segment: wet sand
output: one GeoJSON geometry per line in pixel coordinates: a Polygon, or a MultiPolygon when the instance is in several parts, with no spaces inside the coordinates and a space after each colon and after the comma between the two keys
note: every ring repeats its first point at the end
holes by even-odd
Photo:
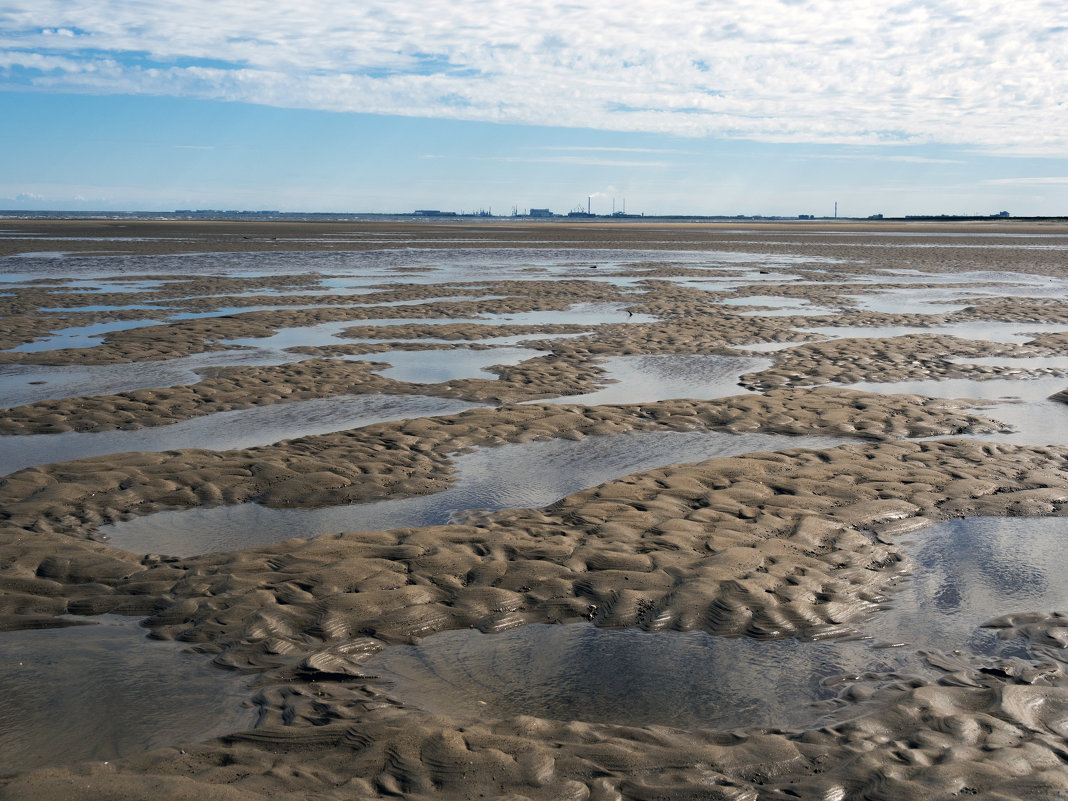
{"type": "MultiPolygon", "coordinates": [[[[1003,609],[990,626],[1022,647],[1016,656],[984,656],[947,641],[944,650],[915,652],[921,668],[910,674],[854,674],[835,685],[837,710],[814,725],[626,725],[529,714],[434,714],[389,693],[363,668],[369,657],[442,631],[474,628],[490,634],[533,624],[591,621],[595,626],[769,640],[846,637],[890,600],[912,570],[901,541],[938,521],[983,516],[1068,516],[1068,448],[983,442],[1002,427],[988,403],[853,391],[828,384],[959,378],[1049,378],[1057,369],[1005,366],[1012,358],[1065,355],[1068,301],[1044,295],[978,300],[931,313],[861,310],[846,296],[898,286],[893,275],[926,270],[933,297],[945,275],[1023,275],[1046,282],[1068,281],[1068,228],[1030,225],[801,226],[570,224],[133,224],[21,221],[1,222],[0,253],[109,251],[141,257],[112,264],[124,291],[89,292],[63,277],[19,276],[15,258],[2,286],[1,356],[11,365],[137,364],[246,349],[294,327],[336,322],[340,340],[293,347],[289,363],[206,368],[199,383],[68,399],[44,384],[36,401],[0,411],[0,437],[165,426],[224,411],[356,394],[424,395],[488,403],[457,414],[393,421],[242,449],[110,454],[28,468],[0,478],[0,631],[44,627],[68,616],[140,616],[151,637],[179,642],[206,662],[254,676],[258,726],[204,743],[177,742],[137,756],[0,773],[0,798],[338,798],[718,799],[1051,798],[1067,795],[1068,625],[1058,609],[1003,609]],[[262,547],[181,557],[121,551],[95,539],[102,524],[161,511],[243,503],[309,508],[427,495],[451,486],[457,454],[511,443],[651,431],[707,431],[851,437],[856,443],[817,451],[802,447],[661,467],[581,490],[543,508],[470,513],[462,523],[291,539],[262,547]],[[420,270],[400,262],[345,301],[316,294],[331,275],[194,276],[145,272],[150,254],[372,252],[391,249],[569,249],[590,253],[545,278],[541,260],[513,268],[525,278],[408,283],[420,270]],[[747,355],[746,345],[785,343],[771,367],[740,378],[751,394],[593,406],[566,403],[605,385],[605,358],[638,355],[747,355]],[[486,340],[515,336],[545,354],[494,370],[497,376],[424,384],[385,378],[380,363],[357,359],[381,351],[502,347],[486,340]],[[93,347],[25,352],[13,347],[75,325],[130,319],[137,309],[75,310],[172,301],[223,315],[109,332],[93,347]],[[811,326],[902,325],[932,328],[964,322],[1019,324],[1020,337],[1007,344],[940,334],[822,339],[811,326]],[[511,324],[500,316],[564,311],[580,303],[618,305],[640,321],[511,324]],[[798,298],[837,314],[750,316],[761,306],[724,300],[762,296],[798,298]],[[267,293],[273,310],[232,311],[234,293],[267,293]],[[757,271],[790,271],[789,281],[759,283],[757,271]],[[592,262],[603,247],[615,249],[610,269],[592,262]],[[679,282],[717,276],[710,290],[679,282]],[[390,327],[366,321],[420,320],[390,327]]],[[[969,290],[994,291],[988,279],[967,281],[969,290]]]]}

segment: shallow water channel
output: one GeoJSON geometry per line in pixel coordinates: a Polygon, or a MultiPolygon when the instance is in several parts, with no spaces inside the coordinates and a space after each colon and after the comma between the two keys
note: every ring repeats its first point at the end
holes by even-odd
{"type": "Polygon", "coordinates": [[[282,403],[212,414],[172,424],[128,431],[118,430],[95,433],[66,432],[57,434],[8,436],[0,440],[0,476],[30,466],[108,454],[195,448],[230,450],[266,445],[287,439],[360,427],[382,422],[416,417],[457,413],[479,405],[453,399],[372,394],[282,403]]]}
{"type": "Polygon", "coordinates": [[[1050,400],[1051,395],[1068,387],[1068,377],[1050,377],[1030,379],[942,379],[878,383],[866,382],[847,385],[849,389],[886,394],[915,394],[929,397],[991,401],[994,405],[976,407],[976,413],[995,419],[1010,426],[1012,430],[1006,433],[985,433],[969,437],[983,440],[1035,446],[1068,445],[1068,403],[1050,400]]]}
{"type": "Polygon", "coordinates": [[[430,636],[417,646],[393,646],[364,663],[364,673],[385,683],[389,696],[437,714],[496,717],[521,714],[627,725],[663,725],[686,728],[805,727],[813,725],[833,707],[825,702],[836,696],[847,674],[935,673],[918,651],[959,650],[975,655],[1027,656],[1021,642],[1001,641],[981,624],[1007,612],[1068,610],[1068,579],[1057,565],[1068,539],[1068,518],[974,518],[935,525],[912,534],[906,550],[917,568],[884,609],[857,626],[861,636],[853,639],[763,641],[717,637],[700,632],[649,632],[636,629],[599,629],[588,623],[525,626],[501,633],[483,634],[475,630],[445,632],[430,636]]]}
{"type": "Polygon", "coordinates": [[[759,434],[737,435],[719,432],[691,432],[651,432],[592,437],[579,441],[561,439],[484,448],[454,458],[458,479],[452,487],[440,493],[388,501],[308,509],[274,509],[252,503],[158,513],[99,528],[99,536],[117,548],[137,553],[162,553],[180,556],[223,550],[234,550],[330,533],[445,524],[464,511],[541,507],[579,490],[633,473],[668,465],[746,453],[797,448],[828,448],[856,439],[759,434]]]}

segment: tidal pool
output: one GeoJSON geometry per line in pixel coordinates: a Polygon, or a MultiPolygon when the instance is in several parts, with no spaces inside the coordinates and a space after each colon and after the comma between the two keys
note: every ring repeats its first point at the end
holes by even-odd
{"type": "Polygon", "coordinates": [[[588,394],[553,398],[551,403],[593,405],[646,403],[679,398],[712,399],[750,393],[738,383],[743,374],[765,370],[772,365],[771,359],[757,357],[717,355],[672,355],[642,355],[607,357],[600,365],[607,372],[598,381],[615,381],[601,389],[588,394]]]}
{"type": "Polygon", "coordinates": [[[388,351],[359,355],[355,360],[388,362],[391,367],[375,370],[384,377],[409,383],[430,384],[470,378],[499,379],[498,375],[486,369],[495,365],[515,365],[532,358],[545,355],[545,351],[540,351],[528,348],[495,348],[487,350],[473,350],[463,347],[446,350],[406,351],[388,351]]]}
{"type": "Polygon", "coordinates": [[[841,438],[754,434],[739,435],[703,432],[650,432],[591,437],[578,441],[560,439],[480,449],[455,458],[458,479],[451,488],[436,494],[388,501],[309,509],[273,509],[253,503],[157,513],[99,528],[99,536],[116,548],[137,553],[161,553],[182,556],[213,551],[241,549],[320,534],[443,524],[465,511],[542,507],[573,492],[633,473],[668,465],[752,452],[799,448],[827,448],[856,440],[841,438]]]}
{"type": "Polygon", "coordinates": [[[426,638],[417,646],[391,646],[364,663],[364,674],[385,683],[391,697],[434,713],[498,718],[517,714],[628,725],[663,725],[686,728],[799,727],[814,725],[834,707],[829,704],[848,674],[934,673],[919,650],[962,651],[971,655],[1028,656],[1024,643],[999,640],[993,630],[980,627],[985,621],[1009,612],[1068,610],[1068,579],[1058,565],[1068,539],[1068,518],[974,518],[935,525],[910,536],[906,549],[916,568],[883,610],[858,625],[852,639],[764,641],[717,637],[700,632],[649,632],[636,629],[601,629],[587,623],[525,626],[501,633],[485,634],[472,630],[443,632],[426,638]]]}
{"type": "Polygon", "coordinates": [[[50,336],[42,338],[34,342],[25,343],[14,348],[10,352],[33,353],[70,348],[88,348],[102,344],[101,337],[108,333],[139,328],[157,326],[163,324],[162,320],[143,319],[130,321],[115,321],[103,322],[85,326],[72,327],[63,329],[50,336]]]}
{"type": "Polygon", "coordinates": [[[86,366],[82,365],[42,366],[17,364],[0,366],[0,405],[6,408],[51,399],[110,394],[149,388],[158,388],[199,382],[203,377],[196,371],[210,367],[241,366],[266,366],[299,361],[315,357],[267,349],[251,347],[237,350],[208,352],[175,359],[143,362],[86,366]]]}
{"type": "Polygon", "coordinates": [[[425,397],[372,394],[291,402],[218,413],[167,425],[134,430],[91,433],[68,432],[57,434],[0,437],[0,476],[26,467],[107,454],[194,448],[229,450],[270,444],[286,439],[350,429],[393,420],[456,413],[479,405],[458,400],[425,397]]]}
{"type": "Polygon", "coordinates": [[[254,726],[258,715],[248,703],[250,678],[212,667],[202,655],[183,653],[181,643],[150,640],[135,619],[112,616],[79,619],[93,624],[60,628],[0,632],[0,683],[6,690],[0,694],[0,773],[20,771],[43,766],[89,760],[109,760],[160,747],[200,741],[254,726]]]}
{"type": "Polygon", "coordinates": [[[774,308],[799,309],[807,307],[811,305],[808,300],[801,298],[778,296],[759,295],[755,296],[734,297],[721,300],[722,304],[728,306],[756,306],[774,308]]]}
{"type": "Polygon", "coordinates": [[[1054,394],[1066,388],[1068,379],[1061,377],[1031,379],[949,379],[876,383],[866,382],[844,385],[851,389],[867,392],[889,394],[914,394],[937,398],[986,400],[996,402],[993,406],[985,405],[977,407],[977,413],[998,420],[1011,426],[1012,430],[1004,433],[987,433],[971,435],[956,435],[967,438],[1035,446],[1068,445],[1068,404],[1048,399],[1054,394]]]}
{"type": "Polygon", "coordinates": [[[853,338],[888,338],[916,334],[946,334],[965,339],[982,340],[1001,343],[1021,343],[1031,340],[1037,335],[1068,330],[1068,323],[1028,323],[977,321],[959,323],[939,324],[928,327],[918,326],[826,326],[798,328],[802,332],[818,334],[832,339],[853,338]]]}
{"type": "Polygon", "coordinates": [[[884,313],[899,313],[906,308],[909,313],[936,314],[950,314],[968,307],[968,301],[962,297],[964,291],[947,287],[938,288],[922,287],[924,288],[890,289],[882,292],[865,295],[847,295],[845,299],[852,301],[860,310],[884,313]]]}
{"type": "Polygon", "coordinates": [[[738,312],[739,316],[823,316],[837,313],[837,309],[817,305],[806,299],[778,296],[748,296],[730,298],[720,301],[724,305],[729,307],[740,306],[762,307],[754,310],[738,312]]]}
{"type": "Polygon", "coordinates": [[[1005,356],[1001,357],[985,357],[975,358],[963,357],[952,359],[954,363],[984,366],[1018,368],[1022,370],[1035,370],[1039,369],[1053,371],[1068,374],[1068,356],[1054,356],[1012,357],[1005,356]]]}

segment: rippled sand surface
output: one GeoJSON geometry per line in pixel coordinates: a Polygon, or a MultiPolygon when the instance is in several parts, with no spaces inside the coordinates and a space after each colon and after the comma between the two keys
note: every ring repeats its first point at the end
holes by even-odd
{"type": "Polygon", "coordinates": [[[8,699],[0,708],[0,798],[307,799],[435,798],[714,799],[1058,798],[1067,795],[1068,583],[1055,567],[1068,516],[1068,226],[1015,224],[743,224],[451,222],[198,223],[0,220],[0,666],[8,699]]]}

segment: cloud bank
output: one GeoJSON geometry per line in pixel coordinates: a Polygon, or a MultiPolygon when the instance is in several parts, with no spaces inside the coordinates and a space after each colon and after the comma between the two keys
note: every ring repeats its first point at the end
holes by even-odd
{"type": "Polygon", "coordinates": [[[879,144],[941,143],[1052,152],[1068,145],[1068,7],[1060,0],[934,0],[906,2],[863,0],[576,0],[565,2],[522,0],[362,0],[358,3],[317,0],[281,4],[271,0],[0,0],[0,87],[46,91],[170,95],[313,109],[788,142],[879,144]]]}

